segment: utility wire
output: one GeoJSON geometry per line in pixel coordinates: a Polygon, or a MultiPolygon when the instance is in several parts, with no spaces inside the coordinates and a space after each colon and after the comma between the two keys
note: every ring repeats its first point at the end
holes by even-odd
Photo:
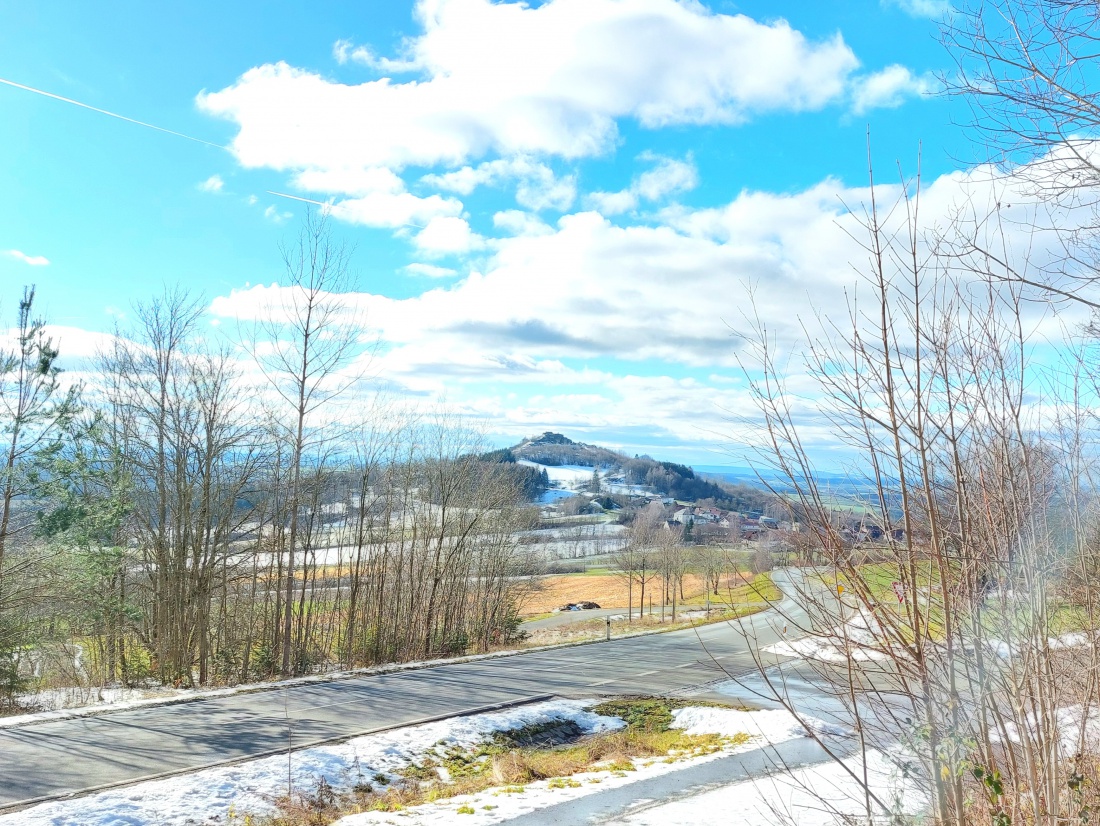
{"type": "Polygon", "coordinates": [[[138,120],[75,100],[0,77],[0,83],[9,86],[63,102],[86,109],[124,121],[219,149],[229,149],[226,146],[138,120]]]}

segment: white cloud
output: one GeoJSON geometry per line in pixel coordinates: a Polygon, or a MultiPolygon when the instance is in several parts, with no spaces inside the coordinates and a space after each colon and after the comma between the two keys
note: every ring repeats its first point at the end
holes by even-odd
{"type": "Polygon", "coordinates": [[[347,199],[334,203],[330,212],[336,218],[369,226],[395,228],[403,226],[424,227],[441,217],[458,216],[462,211],[462,203],[452,198],[443,198],[437,195],[422,198],[407,192],[399,193],[373,193],[359,198],[347,199]]]}
{"type": "Polygon", "coordinates": [[[281,211],[274,205],[268,205],[263,212],[264,217],[278,224],[284,223],[288,220],[293,217],[293,213],[286,211],[281,211]]]}
{"type": "Polygon", "coordinates": [[[302,189],[318,192],[346,194],[356,196],[361,196],[378,193],[397,194],[405,192],[406,188],[403,179],[390,169],[383,167],[358,167],[340,168],[330,167],[320,169],[316,168],[303,170],[295,176],[295,185],[302,189]]]}
{"type": "Polygon", "coordinates": [[[299,189],[324,193],[345,193],[355,197],[333,202],[331,212],[335,218],[368,226],[394,228],[405,226],[423,227],[435,216],[456,216],[462,214],[463,206],[460,200],[435,195],[420,197],[407,191],[404,181],[394,172],[386,168],[375,167],[356,169],[311,169],[300,172],[293,181],[299,189]]]}
{"type": "Polygon", "coordinates": [[[656,167],[639,176],[635,188],[642,197],[655,201],[668,195],[694,189],[698,184],[698,175],[693,163],[666,158],[660,158],[656,167]]]}
{"type": "MultiPolygon", "coordinates": [[[[717,431],[729,432],[728,418],[753,413],[748,388],[727,378],[739,375],[740,334],[752,335],[745,316],[759,314],[780,351],[791,356],[792,404],[812,425],[807,438],[815,444],[828,444],[828,428],[816,412],[814,392],[797,355],[820,315],[843,328],[852,296],[862,291],[856,270],[866,266],[857,217],[846,213],[843,202],[856,207],[868,200],[868,190],[828,180],[796,193],[743,192],[726,204],[711,208],[669,207],[655,215],[658,225],[616,224],[593,212],[566,215],[551,226],[529,213],[512,210],[496,213],[493,224],[514,235],[485,244],[460,217],[436,218],[417,240],[434,253],[465,250],[482,243],[486,256],[479,269],[405,299],[358,292],[347,297],[355,314],[369,319],[385,345],[376,365],[383,379],[411,394],[446,396],[470,413],[502,423],[493,427],[538,431],[537,424],[610,429],[623,434],[634,427],[665,438],[711,440],[717,431]],[[504,402],[503,393],[518,390],[542,395],[504,402]],[[708,380],[660,376],[686,368],[708,380]],[[575,366],[600,357],[601,372],[575,366]],[[594,406],[593,393],[606,400],[594,406]]],[[[1073,226],[1080,217],[1063,213],[1043,216],[1024,190],[1007,191],[982,169],[942,177],[925,186],[921,209],[928,227],[940,224],[962,204],[971,203],[979,214],[999,202],[1011,202],[1020,227],[1073,226]]],[[[251,318],[280,303],[280,287],[242,289],[213,302],[214,316],[251,318]]],[[[1009,249],[1024,249],[1037,262],[1056,238],[1051,232],[1025,236],[1010,224],[1005,239],[1009,249]]],[[[422,275],[459,275],[434,264],[413,264],[406,271],[422,275]]],[[[880,204],[890,204],[900,191],[895,185],[879,188],[880,204]]]]}
{"type": "Polygon", "coordinates": [[[923,17],[936,19],[941,18],[948,14],[951,9],[950,0],[883,0],[883,5],[894,5],[906,13],[916,17],[923,17]]]}
{"type": "Polygon", "coordinates": [[[363,46],[357,46],[351,41],[344,38],[335,42],[333,46],[333,58],[341,65],[345,65],[350,62],[372,67],[376,66],[376,59],[370,50],[363,46]]]}
{"type": "Polygon", "coordinates": [[[543,235],[553,232],[552,228],[537,216],[520,210],[505,210],[493,214],[493,220],[494,226],[513,235],[543,235]]]}
{"type": "Polygon", "coordinates": [[[616,192],[605,192],[599,191],[591,193],[585,199],[587,203],[604,215],[616,215],[631,211],[637,206],[638,198],[635,192],[629,188],[616,192]]]}
{"type": "MultiPolygon", "coordinates": [[[[474,352],[546,360],[605,357],[633,360],[655,359],[688,367],[729,368],[734,364],[747,313],[758,313],[781,344],[793,346],[804,338],[803,322],[812,322],[818,313],[835,320],[846,318],[850,293],[858,279],[852,272],[866,263],[858,220],[843,207],[868,202],[868,190],[829,180],[797,193],[743,192],[727,204],[711,208],[669,207],[654,216],[661,223],[616,225],[595,212],[570,213],[551,226],[524,212],[498,212],[493,223],[514,235],[485,243],[462,217],[436,217],[413,240],[427,255],[489,250],[482,267],[453,283],[401,300],[363,293],[354,297],[391,347],[426,353],[474,352]]],[[[925,186],[921,209],[928,226],[941,225],[963,203],[975,203],[979,212],[999,201],[1010,200],[1022,226],[1072,222],[1067,216],[1041,216],[1025,192],[1004,193],[988,180],[988,169],[943,177],[925,186]]],[[[1042,259],[1042,245],[1055,242],[1042,233],[1025,241],[1033,262],[1042,259]]],[[[879,188],[880,203],[888,203],[899,194],[896,185],[879,188]]],[[[248,291],[240,292],[236,300],[248,304],[248,291]]]]}
{"type": "Polygon", "coordinates": [[[204,181],[198,184],[198,189],[205,192],[216,193],[221,191],[224,187],[224,181],[219,174],[214,174],[204,181]]]}
{"type": "Polygon", "coordinates": [[[425,263],[412,263],[405,266],[403,269],[410,274],[423,276],[431,278],[442,278],[455,276],[458,272],[454,269],[425,263]]]}
{"type": "Polygon", "coordinates": [[[31,266],[46,266],[51,263],[45,256],[37,255],[30,255],[16,249],[4,251],[3,255],[13,258],[31,266]]]}
{"type": "Polygon", "coordinates": [[[658,201],[669,195],[691,190],[698,186],[698,173],[690,158],[684,161],[656,156],[643,156],[644,159],[656,161],[656,165],[636,178],[628,188],[618,192],[593,192],[586,199],[604,215],[614,215],[627,212],[637,207],[640,200],[658,201]]]}
{"type": "Polygon", "coordinates": [[[856,79],[853,88],[853,109],[858,115],[875,108],[895,108],[910,98],[931,93],[935,88],[935,80],[930,76],[916,76],[906,67],[894,64],[879,71],[856,79]]]}
{"type": "Polygon", "coordinates": [[[478,186],[497,185],[513,180],[517,181],[516,200],[520,205],[536,211],[549,208],[559,211],[567,210],[574,202],[576,195],[576,175],[558,177],[550,167],[545,164],[526,158],[496,159],[481,163],[477,167],[467,166],[446,173],[424,175],[421,180],[423,184],[469,196],[478,186]]]}
{"type": "MultiPolygon", "coordinates": [[[[537,6],[481,0],[421,0],[416,11],[424,32],[407,43],[408,60],[373,63],[388,70],[416,69],[422,77],[403,83],[384,78],[352,86],[281,62],[250,69],[229,88],[197,96],[201,110],[236,122],[240,128],[231,146],[243,165],[288,170],[456,165],[489,153],[509,157],[531,153],[573,158],[603,153],[616,142],[618,118],[632,119],[647,128],[690,123],[736,123],[761,112],[815,110],[841,99],[858,60],[839,35],[813,42],[781,20],[763,24],[741,15],[715,14],[698,3],[661,0],[552,0],[537,6]]],[[[350,44],[340,44],[334,49],[335,59],[367,61],[350,44]]]]}
{"type": "Polygon", "coordinates": [[[483,246],[484,240],[472,231],[467,221],[459,217],[434,217],[412,240],[421,251],[431,254],[463,254],[483,246]]]}

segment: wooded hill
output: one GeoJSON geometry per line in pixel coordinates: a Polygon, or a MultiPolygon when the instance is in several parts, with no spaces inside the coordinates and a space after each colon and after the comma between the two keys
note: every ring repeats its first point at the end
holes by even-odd
{"type": "Polygon", "coordinates": [[[574,441],[559,433],[546,432],[539,436],[525,439],[518,444],[499,453],[508,453],[514,460],[522,459],[549,466],[573,465],[599,468],[622,476],[625,484],[646,486],[663,495],[679,500],[697,502],[711,499],[716,506],[739,511],[764,511],[776,498],[767,491],[743,484],[728,484],[709,480],[698,476],[689,466],[667,461],[660,461],[644,455],[631,458],[622,453],[598,446],[574,441]]]}

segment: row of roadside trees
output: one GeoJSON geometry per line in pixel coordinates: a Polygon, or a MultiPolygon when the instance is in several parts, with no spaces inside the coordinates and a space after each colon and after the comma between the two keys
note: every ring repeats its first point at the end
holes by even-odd
{"type": "Polygon", "coordinates": [[[348,252],[333,240],[324,216],[310,215],[296,242],[285,250],[286,282],[241,325],[233,342],[213,335],[198,300],[176,289],[135,307],[134,318],[78,377],[59,371],[59,350],[35,312],[33,289],[20,300],[16,338],[0,356],[0,430],[4,442],[0,484],[0,706],[11,704],[32,678],[89,685],[156,682],[187,685],[231,682],[485,648],[514,632],[516,597],[530,562],[514,539],[524,504],[522,482],[508,465],[477,458],[485,450],[476,434],[443,416],[410,414],[369,391],[371,346],[363,319],[348,302],[348,252]]]}

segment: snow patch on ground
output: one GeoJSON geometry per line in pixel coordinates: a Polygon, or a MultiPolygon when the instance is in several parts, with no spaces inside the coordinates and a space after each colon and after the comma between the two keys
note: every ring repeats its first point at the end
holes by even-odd
{"type": "MultiPolygon", "coordinates": [[[[556,483],[563,487],[572,487],[590,482],[592,478],[594,468],[590,466],[570,465],[561,465],[555,466],[545,465],[529,460],[520,459],[517,463],[531,467],[539,471],[545,471],[551,483],[556,483]]],[[[601,477],[607,475],[601,473],[601,477]]]]}
{"type": "MultiPolygon", "coordinates": [[[[750,734],[758,746],[761,742],[774,744],[806,735],[805,729],[795,716],[785,709],[745,711],[719,707],[688,707],[673,711],[674,722],[671,727],[681,729],[692,735],[716,733],[726,735],[741,733],[750,734]]],[[[804,721],[816,734],[844,736],[851,733],[847,728],[828,724],[816,719],[803,717],[804,721]]]]}
{"type": "MultiPolygon", "coordinates": [[[[0,818],[0,826],[194,826],[225,823],[232,809],[237,817],[275,812],[274,800],[288,792],[288,760],[286,754],[133,785],[72,800],[47,803],[0,818]]],[[[557,700],[431,723],[360,737],[339,744],[296,751],[291,761],[294,788],[301,791],[313,791],[322,777],[337,790],[347,789],[378,774],[393,775],[431,749],[440,746],[470,746],[488,739],[493,733],[556,720],[572,720],[586,733],[614,730],[624,725],[620,719],[598,715],[586,709],[592,702],[557,700]]]]}
{"type": "Polygon", "coordinates": [[[875,633],[879,626],[878,621],[867,612],[862,611],[841,626],[797,640],[781,642],[762,648],[762,652],[780,656],[813,659],[830,663],[843,663],[849,660],[858,661],[884,660],[890,655],[882,649],[881,633],[875,633]]]}
{"type": "MultiPolygon", "coordinates": [[[[1085,706],[1079,705],[1059,708],[1054,711],[1050,723],[1053,730],[1042,731],[1037,717],[1034,713],[1028,714],[1023,726],[1025,734],[1021,737],[1020,726],[1013,722],[1005,723],[1005,733],[1009,742],[1019,743],[1025,740],[1034,743],[1043,742],[1053,734],[1057,736],[1060,756],[1064,759],[1070,759],[1076,754],[1093,752],[1100,748],[1100,709],[1091,708],[1084,720],[1085,706]]],[[[1004,738],[999,732],[992,732],[989,738],[995,742],[1003,742],[1004,738]]]]}
{"type": "MultiPolygon", "coordinates": [[[[635,772],[593,771],[572,775],[572,783],[552,780],[541,781],[520,787],[504,787],[408,809],[399,813],[370,812],[348,816],[336,821],[335,826],[431,826],[441,823],[457,823],[481,826],[503,822],[539,809],[602,791],[649,780],[655,777],[730,755],[753,750],[767,744],[775,744],[803,736],[805,732],[792,715],[784,710],[750,711],[711,707],[689,707],[675,710],[673,726],[690,734],[751,735],[751,740],[713,754],[667,763],[661,758],[634,759],[635,772]]],[[[692,825],[713,822],[714,811],[692,821],[692,825]]]]}
{"type": "MultiPolygon", "coordinates": [[[[1092,640],[1088,634],[1083,632],[1071,632],[1055,637],[1047,638],[1047,646],[1052,650],[1059,650],[1086,646],[1091,644],[1092,640]]],[[[1002,659],[1010,659],[1017,656],[1023,649],[1038,647],[1026,641],[1018,642],[1012,642],[996,639],[991,639],[986,642],[987,648],[1002,659]]]]}
{"type": "MultiPolygon", "coordinates": [[[[149,687],[129,688],[121,686],[97,687],[87,687],[75,686],[41,690],[37,692],[18,695],[16,699],[20,706],[36,708],[45,712],[92,706],[114,707],[141,700],[156,699],[173,699],[187,695],[187,691],[159,685],[147,686],[149,687]]],[[[0,727],[8,723],[12,718],[0,718],[0,727]]]]}
{"type": "MultiPolygon", "coordinates": [[[[863,788],[852,778],[849,769],[858,776],[863,772],[862,759],[855,757],[843,761],[843,765],[832,761],[805,768],[732,784],[694,796],[649,806],[640,811],[609,822],[609,826],[691,826],[716,822],[715,813],[726,813],[725,822],[733,822],[733,812],[739,826],[774,826],[778,823],[788,823],[794,826],[829,826],[854,822],[867,822],[863,788]]],[[[913,782],[901,778],[893,762],[880,752],[872,751],[867,754],[868,774],[873,791],[885,804],[899,813],[913,816],[925,811],[928,805],[927,794],[913,782]]],[[[872,814],[881,814],[881,810],[873,810],[872,814]]]]}

